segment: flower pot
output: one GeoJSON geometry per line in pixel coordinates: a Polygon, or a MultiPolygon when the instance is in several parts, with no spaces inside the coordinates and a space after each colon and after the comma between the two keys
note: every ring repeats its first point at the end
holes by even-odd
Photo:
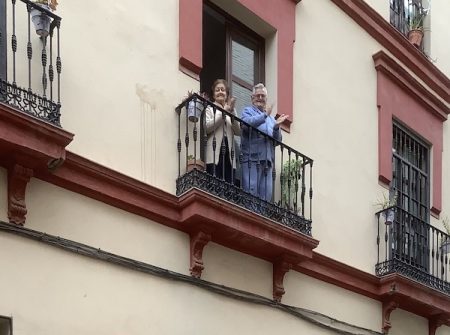
{"type": "Polygon", "coordinates": [[[443,254],[449,254],[450,252],[450,239],[447,238],[447,239],[442,242],[441,245],[441,250],[443,254]]]}
{"type": "MultiPolygon", "coordinates": [[[[47,37],[49,34],[50,25],[51,21],[50,17],[48,16],[44,13],[38,10],[39,9],[32,8],[30,12],[31,19],[35,27],[36,31],[37,34],[42,37],[47,37]]],[[[36,4],[39,6],[46,9],[50,10],[50,7],[46,5],[40,4],[36,4]]]]}
{"type": "Polygon", "coordinates": [[[418,48],[421,46],[422,40],[424,35],[423,30],[419,29],[413,29],[408,32],[408,38],[411,43],[418,48]]]}
{"type": "Polygon", "coordinates": [[[204,109],[204,105],[199,101],[195,98],[189,102],[188,107],[188,117],[189,121],[193,122],[197,122],[199,119],[204,109]]]}
{"type": "Polygon", "coordinates": [[[385,224],[387,225],[391,225],[393,222],[395,218],[395,210],[394,208],[390,208],[390,209],[385,210],[382,214],[385,220],[385,224]]]}
{"type": "Polygon", "coordinates": [[[195,159],[189,159],[187,162],[187,172],[189,172],[193,170],[194,169],[196,169],[200,171],[204,171],[205,167],[205,163],[201,160],[199,159],[193,160],[195,159]]]}

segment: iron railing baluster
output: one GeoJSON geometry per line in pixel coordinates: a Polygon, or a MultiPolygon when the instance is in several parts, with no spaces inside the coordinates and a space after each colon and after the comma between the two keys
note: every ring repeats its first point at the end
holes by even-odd
{"type": "MultiPolygon", "coordinates": [[[[12,61],[12,68],[9,70],[12,75],[12,81],[8,82],[6,75],[2,76],[0,84],[3,92],[1,98],[4,102],[21,111],[31,115],[54,125],[60,127],[61,93],[61,59],[59,30],[61,18],[54,14],[48,9],[30,0],[11,0],[11,14],[12,20],[11,43],[11,51],[7,50],[6,51],[12,61]],[[33,33],[32,17],[33,11],[39,11],[41,17],[46,17],[51,20],[50,31],[50,64],[48,78],[46,71],[48,63],[47,44],[47,37],[42,37],[42,50],[41,54],[42,72],[42,76],[38,76],[38,72],[34,73],[33,68],[33,43],[39,39],[38,35],[33,33]],[[54,78],[52,45],[53,29],[57,27],[57,46],[58,50],[57,54],[58,90],[58,99],[56,103],[53,99],[53,82],[54,78]],[[20,52],[25,52],[27,59],[27,66],[17,67],[17,60],[20,52]],[[21,36],[26,34],[26,46],[25,51],[19,49],[17,36],[21,36]],[[20,20],[21,15],[26,18],[27,22],[23,27],[16,25],[20,20]],[[33,78],[41,78],[42,90],[34,86],[36,83],[33,78]],[[47,99],[48,89],[48,80],[50,80],[50,97],[47,99]],[[19,78],[26,78],[22,83],[18,83],[19,78]],[[17,4],[23,3],[23,7],[17,4]],[[41,95],[34,92],[41,92],[41,95]]],[[[5,32],[2,36],[2,41],[8,37],[5,32]]]]}

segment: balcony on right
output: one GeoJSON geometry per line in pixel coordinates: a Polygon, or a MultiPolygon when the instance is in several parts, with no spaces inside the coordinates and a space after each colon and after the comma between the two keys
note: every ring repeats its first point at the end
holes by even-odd
{"type": "Polygon", "coordinates": [[[398,206],[394,206],[377,213],[378,223],[378,231],[377,238],[378,254],[376,268],[376,275],[381,277],[390,274],[397,273],[448,295],[450,295],[450,236],[448,233],[436,228],[420,218],[398,206]],[[393,218],[391,222],[389,217],[393,218]]]}
{"type": "Polygon", "coordinates": [[[377,221],[377,263],[375,269],[376,275],[381,277],[390,274],[399,274],[446,294],[450,295],[450,240],[449,221],[445,215],[441,215],[441,219],[445,232],[430,224],[429,160],[430,152],[428,145],[399,124],[393,124],[393,140],[392,157],[393,175],[389,195],[381,206],[381,210],[376,213],[377,221]]]}

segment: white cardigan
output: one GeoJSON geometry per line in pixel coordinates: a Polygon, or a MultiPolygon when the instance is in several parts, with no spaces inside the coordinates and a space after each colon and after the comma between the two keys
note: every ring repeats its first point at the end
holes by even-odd
{"type": "MultiPolygon", "coordinates": [[[[234,154],[234,160],[231,162],[234,169],[236,166],[236,150],[234,147],[234,135],[239,136],[240,134],[240,127],[239,122],[235,119],[232,123],[230,117],[226,115],[225,123],[222,117],[222,112],[218,109],[216,109],[215,118],[214,115],[213,106],[208,106],[205,111],[205,130],[207,134],[206,157],[206,163],[209,164],[211,163],[218,164],[221,152],[221,147],[222,139],[226,136],[230,153],[233,148],[234,154]],[[213,139],[215,135],[216,141],[216,149],[214,155],[213,146],[213,139]]],[[[232,114],[237,115],[235,108],[232,114]]]]}

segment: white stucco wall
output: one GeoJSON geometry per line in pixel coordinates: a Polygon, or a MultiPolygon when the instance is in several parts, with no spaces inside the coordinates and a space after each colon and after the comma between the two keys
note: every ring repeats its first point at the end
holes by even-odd
{"type": "Polygon", "coordinates": [[[126,212],[75,193],[69,192],[60,188],[33,178],[27,187],[27,205],[28,211],[26,227],[79,242],[114,253],[185,274],[189,274],[189,239],[188,235],[179,231],[126,212]]]}
{"type": "Polygon", "coordinates": [[[62,121],[65,129],[75,133],[76,137],[69,149],[110,167],[174,193],[177,162],[176,149],[176,115],[173,109],[182,99],[188,90],[198,90],[199,83],[178,71],[178,1],[151,2],[140,0],[131,6],[122,1],[94,2],[89,5],[89,15],[86,15],[86,9],[70,2],[61,3],[57,12],[64,17],[64,37],[61,45],[65,53],[63,88],[64,109],[62,121]],[[79,52],[69,52],[70,48],[76,48],[79,52]],[[168,153],[161,159],[161,153],[168,153]],[[164,177],[160,177],[164,170],[164,177]]]}
{"type": "Polygon", "coordinates": [[[442,326],[440,327],[436,330],[436,335],[450,335],[450,327],[442,326]]]}
{"type": "Polygon", "coordinates": [[[261,259],[226,248],[215,243],[209,242],[204,249],[203,259],[205,268],[202,274],[202,279],[231,287],[237,288],[267,297],[272,299],[272,264],[261,259]]]}
{"type": "Polygon", "coordinates": [[[450,14],[450,2],[446,0],[431,0],[430,22],[431,30],[429,34],[431,40],[430,43],[430,58],[434,61],[436,66],[448,77],[450,77],[450,32],[448,19],[450,14]]]}
{"type": "Polygon", "coordinates": [[[0,220],[5,221],[5,223],[8,219],[7,218],[7,172],[4,168],[0,168],[0,220]]]}
{"type": "Polygon", "coordinates": [[[365,2],[369,5],[376,11],[386,20],[389,22],[390,18],[390,6],[389,1],[369,0],[365,0],[365,2]]]}
{"type": "Polygon", "coordinates": [[[398,335],[409,334],[413,335],[428,334],[428,320],[400,309],[395,309],[391,314],[390,320],[391,320],[392,327],[389,332],[389,334],[394,335],[398,335]]]}
{"type": "Polygon", "coordinates": [[[381,323],[381,303],[377,301],[324,282],[294,271],[289,271],[285,276],[285,287],[286,293],[283,299],[283,303],[290,305],[298,306],[324,314],[329,315],[339,320],[368,329],[379,330],[381,323]],[[342,308],[347,305],[349,308],[342,308]]]}
{"type": "Polygon", "coordinates": [[[1,233],[0,244],[8,250],[18,250],[13,258],[4,253],[0,253],[0,268],[10,274],[0,277],[0,315],[12,315],[14,324],[14,335],[35,334],[49,334],[63,332],[67,334],[122,334],[126,333],[141,334],[272,334],[276,333],[291,334],[307,333],[313,335],[325,335],[334,333],[276,310],[223,297],[189,285],[163,279],[99,262],[19,237],[1,233]],[[20,285],[20,290],[8,289],[20,285]]]}
{"type": "Polygon", "coordinates": [[[446,217],[450,219],[450,177],[448,173],[446,173],[450,164],[450,130],[448,120],[443,125],[443,148],[442,159],[443,163],[442,184],[442,206],[443,210],[441,213],[440,220],[432,218],[433,225],[434,225],[443,231],[446,232],[445,228],[443,227],[442,220],[446,218],[446,217]]]}
{"type": "MultiPolygon", "coordinates": [[[[178,1],[151,2],[139,0],[130,6],[122,1],[113,0],[108,2],[94,1],[89,4],[89,10],[72,2],[60,2],[55,14],[62,17],[61,32],[61,55],[62,63],[61,86],[62,115],[61,122],[65,130],[76,134],[75,140],[68,146],[70,150],[124,173],[174,193],[177,170],[175,116],[174,107],[179,104],[188,90],[198,90],[199,83],[178,71],[178,1]],[[165,171],[170,178],[158,178],[154,171],[165,171]],[[163,152],[174,153],[157,160],[163,152]]],[[[28,89],[27,30],[27,14],[25,4],[18,0],[16,7],[16,33],[18,44],[16,56],[16,81],[19,86],[28,89]]],[[[42,44],[32,25],[30,39],[33,48],[32,69],[32,87],[35,92],[42,95],[41,77],[42,73],[41,56],[42,44]]],[[[8,44],[8,81],[13,81],[13,54],[8,44]]],[[[8,42],[12,34],[12,6],[8,0],[8,42]]],[[[53,95],[56,102],[56,76],[53,95]]]]}
{"type": "Polygon", "coordinates": [[[373,39],[334,4],[326,0],[300,2],[297,6],[297,19],[296,41],[294,49],[295,62],[294,66],[294,107],[295,115],[291,135],[285,141],[314,159],[313,184],[313,236],[321,241],[318,250],[334,258],[369,272],[373,272],[376,248],[376,235],[373,203],[380,197],[382,189],[378,184],[378,114],[376,102],[376,72],[373,65],[372,55],[382,49],[373,39]]]}

